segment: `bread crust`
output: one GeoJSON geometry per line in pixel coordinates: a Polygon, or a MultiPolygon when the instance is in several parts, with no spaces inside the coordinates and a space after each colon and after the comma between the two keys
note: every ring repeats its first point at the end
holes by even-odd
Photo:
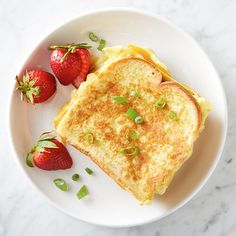
{"type": "Polygon", "coordinates": [[[163,82],[160,84],[160,88],[171,87],[173,87],[178,89],[184,94],[185,94],[187,99],[194,104],[196,109],[197,115],[197,120],[198,122],[196,132],[196,137],[197,139],[200,130],[202,119],[202,114],[201,109],[197,101],[196,100],[187,89],[182,86],[178,83],[173,81],[169,82],[169,81],[167,82],[163,82]]]}
{"type": "MultiPolygon", "coordinates": [[[[95,157],[88,152],[82,149],[76,145],[72,144],[69,144],[79,151],[88,157],[101,169],[119,185],[122,189],[127,191],[131,193],[135,198],[139,200],[141,204],[150,202],[153,198],[153,196],[149,199],[145,198],[146,199],[140,198],[140,195],[134,193],[130,187],[129,189],[129,186],[124,183],[126,182],[122,182],[118,176],[114,174],[104,165],[96,160],[96,157],[95,157]]],[[[67,143],[66,139],[62,137],[60,138],[66,143],[67,143]]],[[[153,194],[154,196],[155,192],[153,192],[153,194]]]]}
{"type": "Polygon", "coordinates": [[[107,169],[105,165],[102,165],[102,163],[99,163],[96,159],[96,157],[95,157],[88,152],[82,149],[76,145],[72,144],[72,146],[88,157],[97,165],[109,176],[123,189],[125,190],[129,190],[128,186],[124,183],[119,180],[116,175],[114,175],[108,168],[107,169]]]}
{"type": "MultiPolygon", "coordinates": [[[[160,71],[155,65],[148,61],[144,59],[139,58],[135,58],[129,57],[130,58],[125,58],[115,62],[110,65],[107,69],[109,71],[114,71],[116,66],[120,65],[125,64],[130,61],[132,61],[141,62],[142,64],[145,63],[149,66],[152,67],[153,71],[155,71],[156,80],[157,84],[160,84],[162,81],[162,75],[160,71]]],[[[102,74],[101,75],[102,77],[102,74]]]]}

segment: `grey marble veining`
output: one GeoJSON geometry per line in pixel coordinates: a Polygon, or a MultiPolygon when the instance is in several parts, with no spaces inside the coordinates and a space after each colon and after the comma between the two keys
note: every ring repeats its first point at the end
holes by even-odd
{"type": "Polygon", "coordinates": [[[232,236],[236,235],[236,100],[236,0],[167,0],[163,1],[159,0],[72,0],[68,1],[56,0],[47,1],[13,0],[0,0],[0,35],[1,40],[0,47],[1,76],[0,123],[0,148],[1,152],[0,165],[0,236],[41,235],[55,235],[60,236],[64,235],[103,236],[146,236],[199,235],[232,236]],[[223,155],[220,162],[213,175],[205,186],[195,198],[175,213],[157,222],[135,228],[115,229],[99,227],[78,221],[58,211],[48,204],[30,185],[15,163],[7,137],[7,104],[5,98],[9,97],[9,92],[13,84],[13,79],[20,65],[36,43],[54,28],[71,18],[84,11],[106,7],[133,7],[138,8],[162,15],[181,27],[196,39],[209,56],[219,73],[226,92],[229,110],[229,126],[227,139],[223,155]]]}

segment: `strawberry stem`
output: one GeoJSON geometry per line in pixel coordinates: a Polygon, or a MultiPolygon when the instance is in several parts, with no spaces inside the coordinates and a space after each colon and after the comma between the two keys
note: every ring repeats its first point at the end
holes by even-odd
{"type": "Polygon", "coordinates": [[[72,54],[72,48],[69,48],[62,58],[61,58],[60,62],[62,62],[68,57],[71,52],[72,54]]]}
{"type": "Polygon", "coordinates": [[[92,47],[93,46],[88,45],[87,43],[83,43],[77,44],[71,43],[73,44],[63,45],[53,45],[48,47],[48,50],[52,50],[59,49],[67,50],[67,51],[61,59],[60,61],[62,62],[67,58],[70,53],[74,53],[78,48],[83,48],[88,49],[92,47]]]}
{"type": "Polygon", "coordinates": [[[61,45],[52,45],[48,47],[48,50],[63,49],[67,50],[72,47],[81,48],[89,48],[93,47],[87,44],[89,43],[83,43],[77,44],[71,43],[73,44],[61,45]]]}
{"type": "Polygon", "coordinates": [[[63,45],[53,45],[48,47],[48,50],[52,50],[59,49],[67,50],[67,51],[61,59],[60,62],[62,62],[68,57],[70,53],[74,53],[78,48],[83,48],[88,49],[92,47],[93,46],[88,45],[87,43],[83,43],[77,44],[71,43],[73,44],[63,45]]]}
{"type": "Polygon", "coordinates": [[[36,81],[37,83],[38,78],[33,78],[35,79],[30,80],[30,77],[27,70],[25,75],[23,75],[23,79],[21,81],[16,75],[16,80],[18,85],[16,89],[21,91],[21,99],[23,102],[24,98],[27,98],[25,99],[33,104],[34,104],[34,97],[40,97],[41,90],[39,86],[35,86],[36,81]]]}

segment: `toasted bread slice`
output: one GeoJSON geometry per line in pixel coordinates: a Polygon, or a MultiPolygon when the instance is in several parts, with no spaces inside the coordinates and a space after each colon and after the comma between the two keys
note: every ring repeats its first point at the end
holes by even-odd
{"type": "Polygon", "coordinates": [[[58,134],[64,141],[73,146],[88,156],[110,176],[123,188],[131,192],[140,202],[145,203],[150,202],[156,193],[163,194],[169,185],[174,175],[181,166],[190,156],[192,152],[194,142],[199,135],[202,119],[201,110],[195,98],[183,87],[175,82],[167,82],[161,83],[161,74],[153,65],[144,60],[135,58],[128,58],[116,62],[111,65],[102,73],[97,77],[91,78],[87,81],[74,93],[68,105],[64,107],[55,119],[56,130],[58,134]],[[137,113],[145,120],[142,124],[138,124],[128,117],[126,112],[130,107],[134,108],[137,113]],[[137,155],[126,155],[121,152],[122,149],[134,146],[140,150],[137,155]],[[121,104],[114,103],[113,96],[120,96],[128,99],[127,103],[121,104]],[[136,132],[138,139],[133,141],[127,138],[127,134],[131,129],[136,132]],[[160,98],[164,98],[165,102],[165,106],[161,108],[156,107],[156,101],[160,98]],[[141,95],[137,97],[129,96],[133,90],[137,92],[141,95]],[[88,134],[92,135],[93,140],[88,141],[88,134]]]}

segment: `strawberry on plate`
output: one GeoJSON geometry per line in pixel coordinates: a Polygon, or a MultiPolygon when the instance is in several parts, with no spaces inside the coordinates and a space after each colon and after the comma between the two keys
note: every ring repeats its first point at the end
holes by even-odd
{"type": "Polygon", "coordinates": [[[71,168],[72,164],[73,164],[72,159],[69,153],[64,145],[55,138],[57,137],[53,135],[49,132],[47,132],[42,134],[37,142],[29,152],[27,153],[26,158],[26,164],[30,167],[36,166],[41,169],[46,170],[59,170],[71,168]]]}
{"type": "Polygon", "coordinates": [[[85,80],[89,71],[91,62],[90,54],[87,49],[91,47],[85,43],[75,44],[63,45],[59,46],[59,45],[50,46],[48,49],[53,51],[50,54],[50,65],[54,73],[62,85],[67,85],[71,83],[77,88],[81,85],[79,84],[85,80]]]}
{"type": "Polygon", "coordinates": [[[25,100],[33,104],[36,103],[41,103],[47,100],[48,99],[55,93],[56,89],[56,82],[55,77],[51,74],[47,72],[36,69],[26,72],[26,74],[21,78],[20,79],[17,75],[16,78],[18,84],[17,89],[21,91],[21,100],[25,100]]]}

